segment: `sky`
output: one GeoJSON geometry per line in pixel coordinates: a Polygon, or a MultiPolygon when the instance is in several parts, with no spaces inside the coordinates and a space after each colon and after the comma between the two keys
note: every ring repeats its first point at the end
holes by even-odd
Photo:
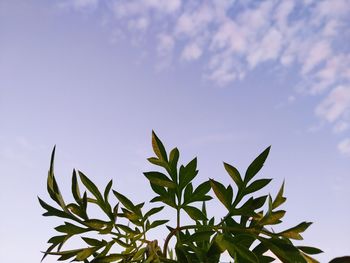
{"type": "MultiPolygon", "coordinates": [[[[52,218],[42,217],[43,209],[38,205],[37,196],[49,202],[49,197],[46,191],[46,179],[51,149],[56,145],[56,176],[64,195],[69,199],[70,180],[73,167],[80,169],[102,188],[113,178],[113,188],[129,196],[136,202],[149,201],[153,196],[142,173],[154,168],[145,159],[152,156],[151,131],[155,130],[168,150],[176,146],[180,149],[181,161],[185,164],[197,155],[199,169],[198,182],[210,177],[228,184],[230,179],[223,169],[222,161],[233,164],[243,173],[253,159],[268,146],[272,145],[270,156],[259,176],[274,179],[266,191],[275,195],[284,180],[287,202],[284,207],[287,211],[282,228],[292,227],[302,221],[315,222],[305,233],[301,244],[319,247],[325,252],[316,258],[322,262],[327,262],[332,258],[349,254],[350,218],[350,0],[243,1],[125,0],[0,0],[0,198],[1,202],[0,249],[3,263],[39,262],[48,239],[56,232],[52,229],[63,221],[52,218]]],[[[224,215],[224,209],[214,202],[208,209],[215,215],[224,215]]],[[[172,218],[173,211],[167,209],[162,216],[172,218]]],[[[44,262],[56,262],[52,256],[44,262]]]]}

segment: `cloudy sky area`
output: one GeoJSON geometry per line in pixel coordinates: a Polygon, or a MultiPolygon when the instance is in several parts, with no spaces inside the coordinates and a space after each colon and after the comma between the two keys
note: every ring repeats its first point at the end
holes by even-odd
{"type": "MultiPolygon", "coordinates": [[[[168,147],[179,146],[184,163],[198,155],[201,179],[212,177],[230,183],[222,168],[222,160],[231,163],[243,171],[254,157],[266,147],[272,144],[271,154],[262,174],[275,179],[268,191],[276,192],[285,179],[287,197],[285,226],[292,226],[304,220],[316,222],[305,234],[304,244],[321,247],[326,253],[318,257],[321,262],[349,253],[348,245],[350,213],[350,14],[350,0],[251,1],[109,0],[0,0],[0,176],[2,212],[0,226],[2,261],[11,263],[24,262],[38,262],[49,238],[60,221],[41,217],[42,210],[37,203],[37,195],[49,200],[45,190],[45,178],[52,145],[57,144],[57,177],[65,194],[69,195],[70,174],[73,168],[80,168],[102,187],[113,177],[115,188],[135,197],[139,201],[152,198],[141,172],[152,169],[145,159],[152,155],[150,141],[151,129],[155,130],[168,147]]],[[[216,215],[224,211],[214,205],[211,209],[216,215]]],[[[53,257],[45,262],[55,262],[53,257]]]]}

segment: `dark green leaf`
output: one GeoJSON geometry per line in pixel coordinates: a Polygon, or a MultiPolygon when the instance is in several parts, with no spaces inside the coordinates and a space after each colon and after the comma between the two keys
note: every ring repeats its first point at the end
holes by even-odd
{"type": "Polygon", "coordinates": [[[153,221],[150,225],[149,229],[156,228],[156,227],[164,224],[170,221],[168,220],[157,220],[153,221]]]}
{"type": "Polygon", "coordinates": [[[66,233],[72,235],[76,234],[80,234],[86,232],[90,230],[89,228],[83,228],[72,224],[67,222],[65,222],[65,225],[61,225],[55,228],[58,232],[66,233]]]}
{"type": "Polygon", "coordinates": [[[145,219],[147,219],[151,216],[161,211],[164,207],[165,206],[160,206],[162,207],[156,207],[151,209],[147,212],[145,213],[144,218],[145,219]]]}
{"type": "Polygon", "coordinates": [[[205,216],[201,210],[195,207],[190,206],[186,206],[183,208],[190,217],[194,220],[207,220],[206,216],[205,216]]]}
{"type": "Polygon", "coordinates": [[[259,179],[250,184],[244,191],[245,194],[247,194],[255,192],[261,189],[271,182],[272,179],[259,179]]]}
{"type": "Polygon", "coordinates": [[[135,205],[125,196],[118,192],[114,190],[113,191],[114,194],[118,199],[124,206],[126,208],[132,211],[135,211],[136,209],[135,205]]]}
{"type": "Polygon", "coordinates": [[[217,197],[226,208],[230,210],[231,206],[231,203],[230,198],[232,201],[232,197],[228,196],[226,193],[227,191],[225,187],[220,183],[212,179],[210,179],[211,188],[212,188],[214,192],[217,197]]]}
{"type": "Polygon", "coordinates": [[[108,202],[108,198],[113,182],[114,181],[110,180],[105,189],[104,194],[104,198],[105,202],[108,202]]]}
{"type": "Polygon", "coordinates": [[[228,164],[224,162],[224,166],[226,170],[238,187],[240,188],[243,182],[240,174],[238,170],[234,167],[229,164],[228,164]]]}
{"type": "Polygon", "coordinates": [[[245,175],[244,182],[247,184],[260,170],[263,167],[264,163],[268,156],[270,149],[271,146],[270,146],[263,151],[249,166],[247,170],[245,175]]]}
{"type": "Polygon", "coordinates": [[[307,254],[312,254],[310,255],[316,254],[323,253],[323,251],[319,249],[314,247],[302,246],[297,246],[297,248],[307,254]]]}
{"type": "Polygon", "coordinates": [[[82,182],[87,189],[95,196],[98,202],[103,202],[103,199],[101,194],[96,185],[85,175],[80,171],[78,171],[78,173],[82,182]]]}
{"type": "Polygon", "coordinates": [[[179,184],[182,190],[188,183],[189,183],[193,180],[198,173],[197,169],[196,171],[197,163],[197,158],[194,158],[193,160],[189,162],[186,166],[182,166],[180,167],[179,176],[179,184]]]}
{"type": "Polygon", "coordinates": [[[77,179],[76,172],[77,171],[73,170],[72,177],[72,193],[74,198],[77,203],[80,203],[81,199],[81,197],[78,183],[77,179]]]}
{"type": "Polygon", "coordinates": [[[176,183],[175,183],[168,178],[165,174],[159,172],[155,172],[145,172],[144,174],[149,181],[153,184],[164,187],[171,188],[176,188],[176,183]]]}

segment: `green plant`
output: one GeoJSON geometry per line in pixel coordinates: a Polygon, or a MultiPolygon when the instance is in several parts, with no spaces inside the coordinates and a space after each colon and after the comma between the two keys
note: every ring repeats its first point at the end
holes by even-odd
{"type": "Polygon", "coordinates": [[[219,262],[221,254],[227,251],[235,262],[273,262],[273,258],[265,254],[269,251],[283,262],[318,262],[308,255],[323,252],[317,248],[293,245],[291,239],[302,240],[301,233],[310,226],[311,222],[303,222],[296,226],[278,233],[268,230],[266,226],[279,224],[286,211],[278,209],[287,200],[283,195],[284,183],[274,199],[270,195],[256,196],[256,192],[270,183],[271,179],[255,179],[269,153],[270,147],[263,151],[249,166],[243,178],[236,168],[224,162],[224,168],[232,179],[232,185],[225,186],[212,178],[194,187],[193,180],[198,174],[196,157],[186,165],[178,165],[179,152],[176,147],[168,154],[159,138],[152,132],[152,146],[156,156],[148,159],[152,164],[161,168],[165,172],[153,171],[144,173],[156,195],[150,203],[158,202],[164,204],[144,211],[144,203],[134,203],[128,197],[112,189],[112,181],[110,181],[102,193],[97,186],[80,171],[73,170],[72,181],[72,193],[75,201],[67,204],[62,197],[54,175],[54,164],[55,148],[52,153],[50,168],[48,173],[47,188],[49,195],[60,207],[56,208],[39,199],[40,204],[47,211],[42,215],[61,217],[68,221],[55,228],[60,234],[49,239],[48,243],[51,244],[44,254],[44,258],[48,255],[57,255],[60,261],[69,260],[95,263],[114,262],[176,262],[187,263],[202,262],[215,263],[219,262]],[[154,215],[160,213],[165,205],[172,208],[176,217],[176,226],[167,226],[169,232],[162,248],[158,244],[158,240],[148,240],[146,235],[151,230],[166,224],[169,220],[150,220],[154,215]],[[227,214],[219,219],[208,216],[205,204],[214,197],[227,209],[227,214]],[[74,236],[80,236],[85,243],[84,247],[73,250],[61,250],[64,243],[74,236]],[[105,215],[104,219],[91,218],[87,211],[88,204],[97,205],[105,215]],[[181,225],[181,216],[185,212],[194,223],[189,225],[181,225]],[[118,202],[112,205],[108,195],[112,191],[118,202]],[[105,238],[88,237],[87,232],[94,232],[105,238]],[[78,177],[86,189],[83,193],[81,192],[78,177]],[[176,244],[170,250],[169,242],[173,238],[176,244]],[[201,202],[201,210],[193,204],[201,202]],[[208,194],[212,190],[214,195],[208,194]]]}

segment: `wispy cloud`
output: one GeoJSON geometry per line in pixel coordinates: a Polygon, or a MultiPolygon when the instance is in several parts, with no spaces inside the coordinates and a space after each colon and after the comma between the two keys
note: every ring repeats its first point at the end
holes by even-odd
{"type": "Polygon", "coordinates": [[[315,111],[321,122],[328,122],[338,134],[348,131],[338,123],[348,123],[350,119],[348,112],[350,101],[347,96],[350,85],[350,47],[343,43],[349,43],[350,29],[350,0],[306,0],[302,1],[286,0],[245,1],[241,0],[234,1],[220,0],[215,1],[149,0],[111,0],[107,1],[91,0],[71,0],[71,5],[78,9],[102,7],[117,22],[119,30],[132,38],[151,37],[157,42],[156,49],[159,62],[154,66],[159,70],[168,67],[176,59],[190,63],[201,58],[206,65],[203,78],[210,80],[221,87],[244,78],[253,69],[269,61],[285,69],[292,68],[299,70],[300,85],[304,94],[318,96],[320,102],[315,111]]]}
{"type": "Polygon", "coordinates": [[[343,140],[338,144],[338,149],[341,153],[346,155],[350,155],[350,138],[347,138],[343,140]]]}

